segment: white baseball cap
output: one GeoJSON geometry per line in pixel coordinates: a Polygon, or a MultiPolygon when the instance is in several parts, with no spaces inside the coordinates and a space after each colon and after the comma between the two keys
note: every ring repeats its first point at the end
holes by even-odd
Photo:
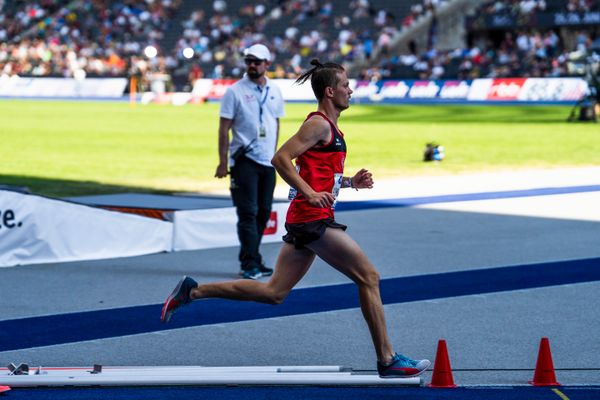
{"type": "Polygon", "coordinates": [[[255,57],[261,60],[271,61],[271,54],[269,50],[265,45],[261,44],[255,44],[249,47],[250,48],[245,49],[243,53],[245,57],[255,57]]]}

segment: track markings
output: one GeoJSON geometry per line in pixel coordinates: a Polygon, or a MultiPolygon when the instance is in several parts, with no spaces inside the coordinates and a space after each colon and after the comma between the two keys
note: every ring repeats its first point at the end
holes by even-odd
{"type": "Polygon", "coordinates": [[[569,400],[569,398],[563,393],[558,389],[554,388],[553,387],[552,391],[563,400],[569,400]]]}

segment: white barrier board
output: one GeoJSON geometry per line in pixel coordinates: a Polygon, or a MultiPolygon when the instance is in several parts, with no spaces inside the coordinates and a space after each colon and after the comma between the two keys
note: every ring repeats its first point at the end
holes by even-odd
{"type": "Polygon", "coordinates": [[[31,97],[35,98],[54,97],[79,98],[121,98],[127,85],[127,78],[87,78],[82,80],[71,78],[35,78],[14,76],[10,77],[0,77],[0,96],[15,97],[31,97]]]}
{"type": "Polygon", "coordinates": [[[0,190],[0,268],[24,264],[58,262],[134,256],[171,250],[173,230],[172,223],[135,215],[105,210],[54,199],[8,191],[0,190]]]}
{"type": "MultiPolygon", "coordinates": [[[[173,220],[174,226],[173,251],[205,249],[234,246],[239,244],[237,233],[237,216],[235,207],[229,207],[215,209],[175,211],[173,220]]],[[[274,203],[272,207],[272,214],[261,243],[269,243],[280,242],[282,237],[285,233],[285,219],[289,203],[274,203]]]]}

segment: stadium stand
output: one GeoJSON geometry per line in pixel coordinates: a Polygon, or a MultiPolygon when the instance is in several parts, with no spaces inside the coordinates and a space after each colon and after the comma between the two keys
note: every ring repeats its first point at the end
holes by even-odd
{"type": "Polygon", "coordinates": [[[45,18],[52,15],[69,2],[65,0],[61,0],[51,1],[47,0],[39,3],[32,4],[25,2],[6,2],[4,1],[0,2],[0,8],[3,12],[0,15],[0,40],[4,42],[9,38],[19,38],[21,34],[36,24],[41,22],[45,18]]]}
{"type": "MultiPolygon", "coordinates": [[[[543,0],[493,0],[484,2],[467,20],[468,35],[464,47],[444,49],[435,46],[435,32],[430,32],[429,47],[419,52],[414,48],[406,54],[396,54],[381,61],[377,66],[379,75],[384,77],[422,79],[472,79],[482,77],[555,77],[583,75],[581,68],[577,68],[572,61],[574,57],[583,57],[597,51],[598,24],[592,22],[600,18],[598,2],[594,0],[569,1],[543,0]],[[561,18],[570,18],[562,23],[561,18]]],[[[362,71],[365,78],[369,76],[362,71]]]]}
{"type": "Polygon", "coordinates": [[[150,84],[143,79],[149,74],[164,73],[173,76],[177,85],[181,86],[191,77],[207,76],[215,78],[240,76],[242,69],[240,50],[257,41],[266,42],[277,54],[276,76],[295,76],[309,58],[320,57],[342,62],[351,62],[357,58],[368,59],[374,48],[386,46],[400,26],[408,26],[437,0],[414,0],[390,3],[383,0],[324,1],[306,0],[265,1],[217,0],[203,3],[181,0],[144,1],[128,0],[113,2],[98,0],[89,1],[79,0],[71,1],[47,0],[34,5],[23,2],[0,2],[3,17],[0,21],[0,37],[6,38],[0,50],[0,70],[3,75],[42,76],[112,76],[139,75],[142,87],[150,84]],[[141,53],[148,44],[159,48],[159,57],[148,61],[141,53]],[[182,56],[185,47],[193,47],[195,56],[190,62],[182,56]]]}
{"type": "Polygon", "coordinates": [[[122,76],[127,74],[130,61],[135,65],[138,61],[127,59],[141,54],[144,47],[148,45],[155,45],[169,28],[169,23],[180,2],[176,1],[149,2],[132,0],[113,2],[100,0],[88,1],[52,1],[48,0],[32,6],[26,2],[13,2],[2,4],[2,30],[7,39],[2,46],[0,57],[0,69],[2,73],[35,76],[74,76],[82,70],[88,76],[122,76]]]}
{"type": "Polygon", "coordinates": [[[188,47],[194,49],[202,74],[212,78],[239,77],[244,69],[239,51],[255,42],[260,41],[268,45],[276,56],[274,70],[274,77],[295,77],[311,58],[316,57],[349,64],[357,58],[368,59],[374,48],[385,47],[397,30],[403,16],[410,15],[414,17],[425,9],[422,0],[398,2],[388,2],[380,0],[354,0],[350,2],[338,0],[319,2],[313,0],[268,2],[231,0],[227,2],[221,0],[213,3],[213,7],[194,8],[188,3],[182,6],[187,9],[180,14],[190,17],[181,22],[181,33],[176,45],[178,59],[184,64],[183,50],[188,47]]]}
{"type": "Polygon", "coordinates": [[[597,5],[597,0],[518,0],[506,1],[490,0],[479,10],[481,14],[493,15],[500,14],[523,15],[530,15],[535,13],[547,11],[552,12],[564,11],[569,12],[585,12],[592,11],[597,5]]]}
{"type": "Polygon", "coordinates": [[[473,2],[482,4],[461,25],[465,25],[466,33],[457,47],[455,42],[443,42],[447,35],[438,31],[447,18],[437,12],[443,5],[460,2],[456,0],[410,0],[399,2],[380,0],[250,0],[216,0],[205,2],[186,0],[119,0],[46,0],[35,3],[0,1],[0,75],[78,77],[138,76],[138,91],[149,90],[152,81],[162,80],[162,90],[190,90],[192,81],[199,78],[239,78],[244,71],[241,50],[256,42],[266,43],[275,55],[273,77],[296,77],[314,56],[348,65],[353,76],[365,79],[397,78],[402,79],[471,79],[479,77],[540,76],[565,76],[581,74],[570,62],[574,50],[586,56],[598,46],[599,23],[587,23],[600,13],[598,0],[492,0],[473,2]],[[158,57],[146,57],[143,53],[147,45],[158,49],[158,57]],[[395,46],[402,38],[409,43],[407,49],[395,46]],[[416,25],[427,25],[425,32],[415,30],[416,25]],[[564,15],[570,20],[562,24],[557,18],[564,15]]]}

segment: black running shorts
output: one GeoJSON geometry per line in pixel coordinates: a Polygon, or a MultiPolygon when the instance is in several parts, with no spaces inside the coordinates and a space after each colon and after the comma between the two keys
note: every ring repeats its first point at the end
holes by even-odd
{"type": "Polygon", "coordinates": [[[327,219],[317,220],[304,223],[294,223],[290,224],[286,223],[285,226],[287,234],[283,236],[283,241],[294,245],[296,249],[301,249],[305,248],[305,245],[317,240],[323,235],[327,227],[346,230],[348,226],[337,223],[334,219],[329,218],[327,219]]]}

